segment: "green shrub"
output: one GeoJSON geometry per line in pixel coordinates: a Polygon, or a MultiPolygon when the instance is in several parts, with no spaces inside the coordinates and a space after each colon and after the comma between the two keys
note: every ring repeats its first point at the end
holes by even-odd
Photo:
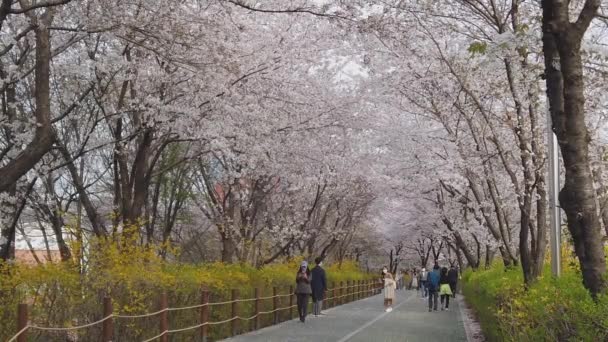
{"type": "MultiPolygon", "coordinates": [[[[202,286],[210,291],[210,302],[221,302],[231,299],[231,289],[238,289],[240,298],[253,298],[255,288],[261,289],[263,297],[273,295],[273,287],[277,287],[280,294],[288,294],[291,286],[295,285],[295,275],[301,259],[279,264],[274,264],[258,269],[248,265],[214,263],[198,265],[164,262],[153,248],[116,246],[112,243],[105,243],[89,258],[86,272],[80,273],[75,266],[67,264],[50,264],[34,267],[0,265],[0,341],[8,340],[16,331],[16,308],[18,303],[29,303],[30,323],[39,326],[65,327],[82,325],[102,319],[102,298],[106,295],[112,297],[114,312],[127,315],[142,314],[158,310],[159,295],[163,290],[169,293],[169,307],[180,307],[200,304],[202,286]]],[[[144,319],[115,319],[115,341],[132,341],[143,340],[158,334],[158,316],[144,319]]],[[[101,334],[101,325],[81,330],[69,337],[66,333],[47,333],[33,330],[28,335],[29,341],[66,341],[79,337],[80,340],[95,341],[101,334]]],[[[354,262],[344,262],[339,270],[337,264],[326,267],[329,282],[370,279],[370,275],[363,273],[354,262]]],[[[199,310],[171,311],[169,315],[169,329],[177,329],[198,324],[199,310]]],[[[210,321],[221,321],[231,317],[230,305],[210,306],[210,321]]],[[[230,324],[210,327],[211,341],[228,336],[230,324]]],[[[193,331],[171,335],[170,341],[194,341],[197,331],[193,331]]],[[[239,313],[243,318],[253,316],[253,302],[240,302],[239,313]]],[[[272,300],[264,300],[260,311],[272,311],[272,300]]],[[[261,321],[262,326],[271,324],[273,315],[263,315],[261,321]]],[[[240,332],[249,331],[251,321],[240,322],[240,332]]],[[[280,298],[280,307],[288,306],[290,298],[286,296],[280,298]]],[[[280,312],[280,320],[287,320],[289,312],[280,312]]]]}
{"type": "Polygon", "coordinates": [[[608,341],[608,296],[604,295],[594,302],[587,290],[583,287],[580,274],[576,266],[572,262],[564,271],[562,277],[556,279],[551,276],[549,267],[545,268],[544,275],[526,291],[523,285],[522,272],[520,268],[516,268],[505,270],[501,263],[496,262],[490,269],[481,271],[466,271],[463,277],[463,290],[466,300],[476,313],[484,333],[488,341],[608,341]]]}

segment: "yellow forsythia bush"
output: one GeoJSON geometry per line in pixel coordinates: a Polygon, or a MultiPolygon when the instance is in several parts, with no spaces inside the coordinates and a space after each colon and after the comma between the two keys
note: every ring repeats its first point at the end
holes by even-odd
{"type": "Polygon", "coordinates": [[[463,278],[463,290],[466,300],[476,313],[487,341],[608,341],[608,295],[601,295],[595,303],[589,293],[583,286],[579,266],[571,252],[563,253],[563,275],[557,279],[551,277],[550,264],[546,264],[544,274],[526,290],[523,284],[522,268],[505,269],[500,262],[495,262],[489,270],[467,271],[463,278]]]}
{"type": "MultiPolygon", "coordinates": [[[[295,259],[286,263],[274,264],[258,269],[248,265],[215,263],[196,265],[163,261],[158,255],[157,248],[144,247],[133,244],[119,246],[115,242],[97,242],[84,267],[67,264],[49,264],[32,267],[17,265],[0,265],[0,341],[8,340],[16,331],[16,308],[19,303],[29,303],[30,324],[41,326],[64,327],[78,326],[100,320],[103,316],[103,297],[112,297],[114,314],[135,315],[158,311],[160,294],[165,290],[169,295],[169,307],[182,307],[200,304],[202,287],[209,289],[211,303],[230,300],[233,288],[237,290],[240,298],[252,298],[256,287],[262,291],[262,297],[272,295],[273,288],[277,287],[279,294],[288,294],[295,281],[295,274],[302,259],[295,259]]],[[[159,333],[158,316],[144,318],[118,318],[114,320],[115,332],[115,341],[138,341],[147,339],[159,333]]],[[[70,340],[95,341],[100,339],[101,325],[72,332],[44,332],[33,329],[28,334],[29,341],[66,341],[70,340]]],[[[341,265],[329,265],[325,267],[329,282],[372,279],[370,275],[361,271],[354,262],[345,262],[341,265]]],[[[199,308],[171,311],[169,315],[169,329],[176,329],[199,324],[199,308]]],[[[232,317],[230,305],[210,306],[210,321],[220,321],[232,317]]],[[[230,324],[210,327],[211,340],[228,336],[230,324]]],[[[253,316],[253,302],[240,302],[239,313],[243,318],[253,316]]],[[[195,339],[197,330],[172,335],[173,341],[189,341],[195,339]]],[[[272,311],[272,300],[264,300],[260,311],[272,311]]],[[[261,325],[270,325],[273,319],[272,315],[263,315],[261,325]]],[[[240,331],[246,331],[251,328],[249,320],[240,324],[240,331]]],[[[279,305],[284,307],[289,305],[289,296],[281,297],[279,305]]],[[[287,319],[290,311],[286,310],[279,315],[281,320],[287,319]]]]}

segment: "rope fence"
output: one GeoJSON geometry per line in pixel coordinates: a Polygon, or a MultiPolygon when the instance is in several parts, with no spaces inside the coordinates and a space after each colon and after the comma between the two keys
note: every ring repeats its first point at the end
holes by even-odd
{"type": "MultiPolygon", "coordinates": [[[[238,290],[231,290],[232,299],[228,301],[216,302],[209,302],[210,293],[205,287],[201,292],[201,304],[181,307],[168,307],[168,295],[164,291],[160,297],[160,310],[145,314],[133,315],[118,314],[113,312],[112,298],[105,297],[103,301],[103,318],[94,322],[72,327],[46,327],[29,324],[27,304],[19,304],[17,312],[17,333],[7,342],[27,342],[28,331],[66,332],[75,331],[102,325],[102,342],[109,342],[114,341],[114,322],[120,319],[139,319],[159,316],[159,334],[142,342],[148,342],[157,340],[161,342],[168,342],[168,335],[198,329],[202,341],[208,341],[210,327],[231,323],[231,335],[235,337],[239,333],[238,321],[253,321],[253,330],[260,330],[260,316],[274,314],[272,325],[281,323],[279,313],[289,310],[289,319],[293,319],[293,309],[297,307],[294,303],[294,289],[291,285],[287,294],[278,294],[278,287],[273,287],[273,296],[260,297],[261,292],[259,288],[255,288],[255,296],[251,298],[238,298],[238,290]],[[169,312],[199,309],[199,323],[188,327],[173,329],[169,329],[169,312]],[[209,309],[213,306],[231,305],[231,318],[215,322],[209,321],[209,309]],[[254,303],[254,315],[248,317],[239,315],[238,303],[254,303]],[[272,300],[272,310],[266,311],[260,311],[261,302],[272,300]],[[281,307],[278,301],[282,298],[289,298],[289,305],[281,307]]],[[[381,283],[371,280],[364,281],[350,281],[344,286],[343,282],[327,290],[326,295],[332,294],[323,300],[332,307],[369,297],[378,293],[382,287],[381,283]]]]}

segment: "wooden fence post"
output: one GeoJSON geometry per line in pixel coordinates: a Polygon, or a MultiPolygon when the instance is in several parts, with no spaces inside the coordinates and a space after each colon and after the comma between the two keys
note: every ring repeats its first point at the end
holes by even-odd
{"type": "Polygon", "coordinates": [[[365,280],[361,280],[360,283],[360,299],[364,299],[365,297],[365,280]]]}
{"type": "Polygon", "coordinates": [[[260,290],[259,288],[255,288],[255,302],[254,306],[255,311],[254,326],[254,330],[256,330],[260,329],[260,318],[259,314],[260,310],[260,290]]]}
{"type": "Polygon", "coordinates": [[[206,323],[208,322],[209,318],[209,292],[207,288],[203,286],[201,294],[201,301],[200,320],[200,324],[203,324],[200,330],[201,342],[207,342],[208,336],[209,327],[206,323]]]}
{"type": "Polygon", "coordinates": [[[113,310],[112,299],[109,297],[103,297],[103,316],[104,320],[102,326],[102,342],[111,342],[113,339],[113,318],[108,316],[110,316],[113,314],[113,310]]]}
{"type": "MultiPolygon", "coordinates": [[[[27,304],[20,304],[18,305],[17,316],[17,331],[20,332],[27,327],[28,323],[28,308],[27,304]]],[[[27,340],[27,330],[24,330],[17,338],[17,342],[26,342],[27,340]]]]}
{"type": "Polygon", "coordinates": [[[336,283],[334,282],[332,282],[332,298],[331,307],[335,307],[336,305],[336,283]]]}
{"type": "Polygon", "coordinates": [[[236,336],[238,331],[238,327],[239,319],[235,319],[233,318],[238,316],[238,302],[237,302],[239,294],[237,289],[232,289],[232,316],[233,320],[231,321],[232,331],[232,336],[236,336]]]}
{"type": "Polygon", "coordinates": [[[361,280],[360,285],[360,299],[362,299],[366,298],[365,293],[365,280],[361,280]]]}
{"type": "Polygon", "coordinates": [[[339,305],[342,305],[344,302],[344,295],[343,297],[344,289],[344,282],[342,281],[340,282],[339,295],[339,305]]]}
{"type": "Polygon", "coordinates": [[[278,296],[277,298],[278,293],[278,289],[277,287],[273,287],[273,317],[274,324],[278,324],[279,322],[278,302],[278,296]]]}
{"type": "Polygon", "coordinates": [[[164,311],[160,313],[160,332],[165,334],[160,337],[160,341],[163,342],[168,342],[168,335],[166,332],[168,329],[168,311],[166,310],[168,307],[168,299],[167,292],[163,292],[161,295],[160,304],[160,310],[164,310],[164,311]]]}
{"type": "Polygon", "coordinates": [[[291,286],[289,288],[289,295],[290,293],[289,300],[289,320],[293,319],[294,315],[293,314],[294,296],[295,296],[294,292],[294,288],[295,287],[291,286]]]}

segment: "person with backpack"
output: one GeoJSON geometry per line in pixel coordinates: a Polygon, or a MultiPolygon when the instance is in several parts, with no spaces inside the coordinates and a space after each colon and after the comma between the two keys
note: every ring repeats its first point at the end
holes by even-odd
{"type": "Polygon", "coordinates": [[[312,274],[311,286],[312,290],[313,310],[313,314],[317,317],[321,315],[322,305],[325,293],[327,290],[327,283],[325,271],[322,267],[323,262],[321,257],[317,257],[315,260],[316,266],[312,269],[311,276],[312,274]]]}
{"type": "Polygon", "coordinates": [[[438,296],[440,280],[439,266],[436,264],[433,269],[433,271],[427,274],[427,279],[425,287],[428,293],[429,312],[438,310],[438,296]]]}
{"type": "Polygon", "coordinates": [[[427,283],[428,273],[424,267],[423,267],[420,273],[420,280],[421,292],[422,298],[426,298],[428,294],[428,291],[426,283],[427,283]]]}

